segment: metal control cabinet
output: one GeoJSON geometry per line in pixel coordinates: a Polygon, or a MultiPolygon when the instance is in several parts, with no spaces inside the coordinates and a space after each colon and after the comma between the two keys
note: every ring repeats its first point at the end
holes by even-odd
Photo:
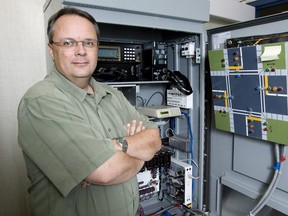
{"type": "MultiPolygon", "coordinates": [[[[143,45],[153,41],[162,42],[154,49],[157,51],[164,41],[166,45],[165,58],[160,55],[156,55],[158,61],[167,64],[167,69],[179,71],[188,79],[193,89],[193,97],[189,99],[189,108],[181,108],[184,113],[188,116],[192,124],[193,138],[193,159],[198,163],[197,168],[193,169],[193,175],[197,175],[198,179],[193,182],[193,191],[192,204],[195,209],[203,209],[204,197],[204,115],[204,66],[205,60],[204,56],[205,50],[203,23],[209,21],[209,0],[182,0],[180,5],[178,1],[166,0],[152,1],[154,0],[140,1],[129,0],[121,1],[93,0],[72,0],[68,1],[58,0],[47,0],[44,6],[45,25],[47,25],[47,21],[50,16],[63,7],[75,7],[87,11],[97,20],[101,32],[100,43],[108,43],[112,42],[117,43],[136,44],[143,45]],[[183,48],[187,47],[194,52],[182,52],[183,48]]],[[[170,81],[158,79],[158,74],[152,76],[153,80],[142,80],[118,82],[110,82],[109,84],[117,86],[119,89],[127,87],[129,92],[132,89],[136,89],[136,96],[143,98],[151,105],[157,105],[166,104],[166,91],[171,85],[170,81]]],[[[184,116],[175,120],[175,133],[185,136],[189,136],[189,132],[187,124],[187,118],[184,116]]],[[[175,155],[175,159],[190,161],[189,153],[176,150],[175,155]]],[[[47,67],[49,72],[53,63],[47,53],[47,67]]]]}

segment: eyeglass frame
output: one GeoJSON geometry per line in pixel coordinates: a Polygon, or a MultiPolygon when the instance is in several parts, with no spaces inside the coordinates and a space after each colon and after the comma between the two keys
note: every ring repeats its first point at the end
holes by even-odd
{"type": "Polygon", "coordinates": [[[54,44],[57,46],[58,46],[64,49],[70,49],[71,47],[71,51],[75,51],[78,46],[79,42],[81,42],[83,47],[86,49],[88,48],[89,49],[93,49],[98,47],[99,45],[99,41],[96,39],[87,39],[80,41],[78,41],[72,38],[63,38],[65,39],[61,39],[58,41],[51,41],[50,43],[51,45],[54,44]],[[86,42],[96,42],[96,45],[91,47],[87,46],[87,44],[85,45],[86,42]],[[66,46],[62,43],[68,42],[66,41],[70,41],[72,42],[71,46],[66,46]]]}

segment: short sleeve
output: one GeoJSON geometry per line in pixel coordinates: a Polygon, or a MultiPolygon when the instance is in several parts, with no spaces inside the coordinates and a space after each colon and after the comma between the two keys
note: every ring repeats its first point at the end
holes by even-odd
{"type": "Polygon", "coordinates": [[[20,104],[18,111],[18,136],[19,144],[26,156],[44,173],[60,192],[65,196],[77,185],[93,171],[111,157],[115,152],[112,141],[103,137],[96,128],[92,128],[76,106],[68,100],[44,96],[28,101],[23,100],[20,104]]]}

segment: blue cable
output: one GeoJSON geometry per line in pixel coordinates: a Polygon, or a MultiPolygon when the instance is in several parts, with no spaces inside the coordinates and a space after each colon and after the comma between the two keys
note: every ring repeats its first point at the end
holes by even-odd
{"type": "MultiPolygon", "coordinates": [[[[186,116],[187,118],[189,128],[190,142],[190,151],[191,159],[192,160],[194,159],[193,152],[193,140],[194,142],[193,137],[192,126],[190,118],[190,115],[186,113],[182,112],[181,114],[186,116]]],[[[192,161],[191,161],[191,165],[192,165],[192,161]]]]}
{"type": "Polygon", "coordinates": [[[171,127],[174,132],[175,129],[175,118],[172,118],[171,121],[171,127]]]}

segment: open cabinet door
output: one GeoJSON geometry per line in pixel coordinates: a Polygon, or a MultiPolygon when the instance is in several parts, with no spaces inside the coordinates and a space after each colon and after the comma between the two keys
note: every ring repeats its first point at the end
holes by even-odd
{"type": "Polygon", "coordinates": [[[288,169],[285,152],[288,141],[288,87],[288,12],[275,15],[261,18],[250,21],[210,30],[208,32],[209,46],[207,50],[209,72],[206,78],[206,98],[209,102],[207,108],[211,113],[211,121],[207,120],[208,140],[207,146],[210,154],[210,189],[209,194],[210,200],[209,205],[212,215],[255,215],[261,211],[260,215],[280,215],[288,214],[288,169]]]}

